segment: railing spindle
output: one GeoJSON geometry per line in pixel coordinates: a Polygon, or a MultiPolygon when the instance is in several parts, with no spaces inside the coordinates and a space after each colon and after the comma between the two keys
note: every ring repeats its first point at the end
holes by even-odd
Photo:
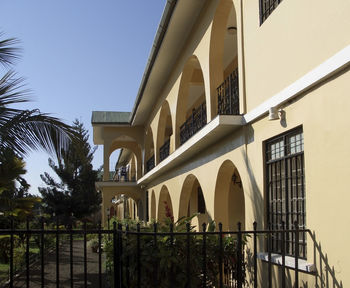
{"type": "Polygon", "coordinates": [[[44,218],[41,218],[41,229],[40,246],[41,264],[41,288],[44,288],[45,283],[44,272],[44,247],[45,249],[44,240],[44,218]]]}
{"type": "Polygon", "coordinates": [[[122,231],[122,224],[119,223],[118,226],[118,240],[119,258],[119,263],[120,261],[119,269],[118,274],[119,272],[119,286],[122,287],[123,285],[123,263],[122,259],[123,255],[123,243],[122,236],[123,238],[122,231]]]}
{"type": "Polygon", "coordinates": [[[272,241],[271,236],[271,223],[268,223],[268,234],[267,241],[268,241],[267,245],[268,249],[268,287],[271,288],[272,286],[272,265],[271,248],[272,241]]]}
{"type": "Polygon", "coordinates": [[[295,256],[294,254],[295,260],[295,288],[298,288],[299,286],[299,266],[298,268],[299,260],[299,229],[298,222],[296,221],[294,222],[295,230],[295,256]]]}
{"type": "Polygon", "coordinates": [[[190,245],[190,223],[186,223],[187,239],[186,237],[187,249],[186,253],[187,255],[187,265],[186,269],[187,283],[186,287],[189,288],[191,287],[191,268],[190,245]]]}
{"type": "Polygon", "coordinates": [[[73,227],[72,222],[72,218],[69,225],[70,238],[69,236],[70,242],[70,282],[71,288],[75,287],[74,286],[73,269],[73,233],[72,229],[73,227]]]}
{"type": "Polygon", "coordinates": [[[254,245],[254,288],[257,288],[257,256],[257,223],[256,220],[253,224],[254,233],[253,237],[254,245]]]}
{"type": "Polygon", "coordinates": [[[238,283],[237,287],[240,288],[242,287],[243,281],[243,272],[242,261],[243,261],[242,257],[243,253],[242,248],[242,235],[241,226],[241,222],[238,222],[238,233],[237,238],[238,236],[237,254],[238,252],[237,259],[237,277],[238,283]]]}
{"type": "Polygon", "coordinates": [[[286,271],[285,260],[285,253],[286,255],[285,248],[285,244],[286,246],[285,239],[285,224],[282,220],[282,245],[281,249],[282,257],[282,288],[285,288],[286,286],[286,274],[285,269],[286,271]]]}
{"type": "Polygon", "coordinates": [[[223,252],[224,254],[223,247],[223,239],[224,235],[222,233],[222,223],[219,223],[219,282],[220,288],[223,288],[223,252]]]}
{"type": "Polygon", "coordinates": [[[140,239],[140,223],[138,223],[137,226],[137,276],[138,274],[137,281],[137,287],[140,288],[141,286],[141,256],[140,239]]]}
{"type": "Polygon", "coordinates": [[[30,283],[29,274],[30,271],[29,266],[29,246],[30,241],[29,226],[29,220],[27,217],[26,222],[26,287],[29,288],[29,281],[30,283]]]}
{"type": "Polygon", "coordinates": [[[60,275],[60,271],[59,266],[60,262],[59,255],[59,218],[57,214],[56,217],[56,287],[59,288],[59,284],[60,280],[59,281],[60,275]]]}
{"type": "MultiPolygon", "coordinates": [[[[203,282],[203,287],[206,287],[206,278],[207,274],[206,267],[206,235],[204,232],[203,237],[202,255],[202,264],[203,282]]],[[[207,231],[206,230],[206,223],[203,223],[202,226],[203,232],[207,231]]]]}
{"type": "Polygon", "coordinates": [[[84,232],[83,236],[84,246],[84,284],[86,288],[87,286],[87,225],[85,220],[84,223],[84,232]]]}
{"type": "Polygon", "coordinates": [[[14,271],[13,267],[14,247],[14,221],[12,216],[11,219],[11,223],[10,228],[11,226],[10,239],[10,288],[13,288],[13,277],[14,271]]]}

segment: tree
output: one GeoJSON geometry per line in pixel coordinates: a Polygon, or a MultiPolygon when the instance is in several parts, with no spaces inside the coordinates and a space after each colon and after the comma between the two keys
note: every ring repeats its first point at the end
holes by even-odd
{"type": "Polygon", "coordinates": [[[49,165],[54,171],[60,179],[60,182],[55,181],[47,172],[40,176],[44,182],[49,187],[40,187],[39,190],[43,198],[43,202],[47,204],[46,213],[68,216],[73,213],[76,218],[82,218],[90,215],[98,210],[101,201],[99,193],[95,190],[95,182],[97,181],[98,171],[94,170],[92,166],[93,155],[96,149],[91,147],[88,141],[89,136],[88,132],[78,120],[74,120],[73,127],[76,137],[69,145],[67,150],[62,152],[57,164],[51,159],[49,159],[49,165]]]}
{"type": "Polygon", "coordinates": [[[23,78],[17,77],[16,73],[8,69],[19,56],[19,49],[14,46],[18,44],[18,40],[13,38],[1,40],[2,35],[4,34],[0,33],[0,64],[8,70],[0,80],[0,156],[7,149],[13,150],[18,156],[22,157],[32,150],[42,149],[50,153],[51,155],[60,154],[62,149],[66,149],[73,135],[70,126],[64,123],[59,119],[42,112],[38,109],[26,110],[18,109],[13,107],[14,104],[29,102],[29,90],[23,90],[23,78]]]}

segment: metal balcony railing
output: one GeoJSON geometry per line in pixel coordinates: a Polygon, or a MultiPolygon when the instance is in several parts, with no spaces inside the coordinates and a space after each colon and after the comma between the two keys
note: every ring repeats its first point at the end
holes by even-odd
{"type": "Polygon", "coordinates": [[[231,73],[217,89],[218,103],[218,115],[239,115],[239,95],[238,72],[238,68],[231,73]]]}
{"type": "Polygon", "coordinates": [[[170,148],[170,139],[168,139],[168,141],[167,139],[161,147],[160,146],[159,153],[160,157],[160,161],[162,161],[169,156],[170,148]]]}
{"type": "Polygon", "coordinates": [[[153,154],[147,161],[146,164],[146,172],[148,172],[154,168],[155,166],[155,158],[153,154]]]}
{"type": "Polygon", "coordinates": [[[197,109],[193,109],[192,114],[187,119],[184,124],[183,123],[180,127],[180,145],[184,144],[185,142],[201,129],[207,124],[206,105],[204,101],[197,109]]]}

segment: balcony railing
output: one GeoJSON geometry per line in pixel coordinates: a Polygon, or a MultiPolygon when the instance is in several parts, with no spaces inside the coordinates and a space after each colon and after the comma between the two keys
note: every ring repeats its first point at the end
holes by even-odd
{"type": "Polygon", "coordinates": [[[160,157],[160,161],[161,161],[168,157],[169,156],[170,148],[170,139],[168,139],[168,141],[167,139],[161,147],[160,147],[159,151],[160,157]]]}
{"type": "Polygon", "coordinates": [[[239,97],[238,74],[238,68],[231,73],[217,89],[218,101],[218,115],[239,115],[239,97]]]}
{"type": "Polygon", "coordinates": [[[113,180],[117,182],[134,182],[136,181],[136,177],[134,176],[131,177],[131,180],[129,180],[129,174],[130,176],[129,167],[127,166],[123,166],[117,169],[116,170],[113,180]]]}
{"type": "Polygon", "coordinates": [[[206,105],[204,101],[197,109],[193,109],[191,116],[186,120],[184,124],[180,126],[180,145],[182,145],[183,144],[197,132],[207,124],[206,105]]]}
{"type": "Polygon", "coordinates": [[[155,166],[155,158],[153,154],[147,161],[146,164],[146,172],[148,172],[154,168],[155,166]]]}

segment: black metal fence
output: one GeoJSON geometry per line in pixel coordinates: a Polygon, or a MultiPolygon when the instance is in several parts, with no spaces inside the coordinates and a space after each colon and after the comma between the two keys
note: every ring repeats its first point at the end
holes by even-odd
{"type": "Polygon", "coordinates": [[[207,124],[206,105],[204,101],[197,109],[193,109],[192,113],[180,127],[180,142],[181,146],[183,144],[202,128],[207,124]]]}
{"type": "Polygon", "coordinates": [[[231,73],[217,89],[218,103],[218,115],[239,115],[239,91],[238,72],[238,68],[231,73]]]}
{"type": "Polygon", "coordinates": [[[286,246],[286,236],[294,232],[294,237],[298,240],[301,233],[308,233],[314,243],[314,264],[320,265],[313,272],[301,270],[299,266],[299,241],[295,242],[294,265],[286,264],[285,248],[281,250],[281,261],[278,265],[280,273],[278,287],[289,287],[291,284],[299,288],[299,273],[309,273],[315,280],[317,287],[342,287],[335,277],[334,269],[330,268],[327,258],[323,256],[320,245],[316,243],[315,235],[306,229],[300,230],[296,223],[293,230],[257,230],[257,223],[253,224],[254,229],[250,231],[243,231],[239,222],[237,231],[223,231],[221,223],[217,232],[206,231],[206,224],[201,232],[190,231],[190,224],[183,232],[174,231],[171,224],[168,232],[158,231],[155,223],[153,231],[143,231],[138,223],[136,231],[113,223],[113,229],[102,229],[100,224],[97,229],[87,229],[86,223],[82,229],[62,228],[56,223],[56,229],[45,229],[43,221],[40,229],[29,229],[29,223],[25,229],[0,229],[0,235],[9,235],[11,240],[8,287],[14,287],[14,236],[25,236],[26,245],[24,274],[25,272],[25,286],[30,287],[30,277],[31,269],[29,257],[29,241],[31,237],[38,236],[40,249],[39,265],[41,270],[41,288],[48,284],[45,278],[45,238],[54,236],[55,240],[56,267],[55,276],[56,287],[64,287],[60,281],[60,242],[65,241],[69,248],[69,287],[74,287],[74,253],[73,249],[74,235],[81,235],[83,239],[83,276],[82,287],[88,287],[88,281],[87,236],[94,233],[97,237],[98,267],[98,281],[94,287],[109,287],[102,279],[103,275],[102,268],[102,254],[106,252],[111,256],[112,270],[111,287],[160,287],[157,282],[159,278],[154,277],[154,283],[143,282],[146,273],[156,275],[160,265],[166,265],[171,271],[161,276],[166,277],[170,287],[174,287],[175,277],[182,277],[182,287],[260,287],[263,282],[265,286],[271,287],[276,278],[273,274],[273,261],[271,246],[272,238],[277,232],[281,234],[282,247],[286,246]],[[162,261],[153,251],[161,242],[169,244],[170,257],[180,256],[183,261],[183,270],[174,274],[169,261],[162,261]],[[234,255],[226,259],[225,236],[234,239],[234,255]],[[191,280],[195,260],[199,266],[197,283],[191,280]],[[267,275],[262,279],[258,280],[258,268],[267,265],[267,275]],[[144,262],[150,261],[144,249],[151,249],[151,259],[152,265],[145,270],[144,262]],[[184,245],[180,255],[177,244],[182,236],[184,245]],[[260,260],[258,250],[266,252],[267,260],[260,260]],[[102,252],[103,243],[110,243],[110,251],[102,252]],[[215,272],[217,283],[213,284],[209,274],[215,272]],[[192,252],[196,248],[200,253],[194,260],[192,252]],[[294,271],[294,279],[289,275],[287,271],[294,271]],[[209,244],[216,240],[215,248],[209,244]],[[131,285],[131,277],[136,281],[131,285]],[[194,238],[201,241],[193,242],[194,238]],[[157,260],[152,263],[152,257],[157,260]]]}
{"type": "Polygon", "coordinates": [[[155,166],[155,157],[153,154],[146,162],[146,172],[148,172],[154,168],[155,166]]]}

